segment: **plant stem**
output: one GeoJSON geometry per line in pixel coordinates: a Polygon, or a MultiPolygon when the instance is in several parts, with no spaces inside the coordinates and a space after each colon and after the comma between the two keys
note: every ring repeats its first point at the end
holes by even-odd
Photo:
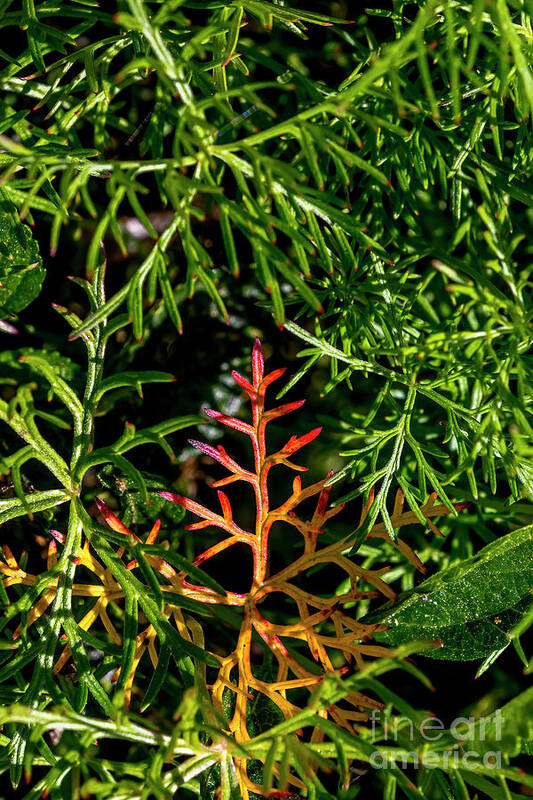
{"type": "MultiPolygon", "coordinates": [[[[75,418],[74,435],[67,486],[72,492],[67,530],[63,549],[58,561],[59,575],[54,600],[50,609],[46,649],[39,655],[32,678],[22,701],[32,708],[44,707],[48,702],[48,698],[41,703],[40,696],[47,676],[52,674],[58,640],[66,618],[72,616],[72,588],[76,567],[76,560],[81,544],[83,525],[75,502],[82,490],[83,474],[79,472],[78,466],[92,450],[94,441],[94,419],[102,377],[106,343],[105,320],[94,329],[94,339],[84,339],[88,353],[88,365],[83,400],[83,416],[79,419],[75,418]]],[[[17,787],[21,776],[27,742],[31,729],[25,726],[14,735],[11,771],[12,784],[17,787]]],[[[93,283],[98,307],[105,304],[104,281],[105,265],[101,265],[96,270],[93,283]]],[[[48,460],[50,449],[54,457],[60,458],[48,444],[43,453],[48,460]]]]}

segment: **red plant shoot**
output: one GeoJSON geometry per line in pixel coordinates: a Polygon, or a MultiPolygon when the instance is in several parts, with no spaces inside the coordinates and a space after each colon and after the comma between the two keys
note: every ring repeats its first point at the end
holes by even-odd
{"type": "MultiPolygon", "coordinates": [[[[184,575],[179,577],[181,590],[197,600],[209,603],[223,603],[242,608],[243,616],[236,648],[221,660],[217,677],[209,688],[216,705],[221,713],[224,690],[230,689],[235,695],[234,713],[228,724],[228,730],[240,744],[248,741],[247,712],[251,699],[250,690],[260,693],[276,705],[287,720],[302,709],[286,695],[293,690],[313,690],[330,672],[344,673],[351,662],[361,667],[365,658],[386,656],[387,648],[371,643],[372,634],[384,626],[359,624],[344,606],[357,600],[382,594],[391,599],[396,595],[381,576],[389,569],[370,570],[360,567],[343,554],[350,547],[346,539],[318,549],[319,537],[329,519],[341,511],[342,506],[328,507],[330,488],[325,485],[328,477],[303,488],[300,475],[294,477],[291,493],[281,505],[272,508],[269,496],[268,477],[273,466],[282,465],[300,474],[307,469],[290,461],[294,454],[317,437],[321,429],[317,428],[302,436],[292,435],[280,450],[269,454],[266,441],[266,425],[299,409],[305,401],[296,401],[267,410],[264,403],[267,389],[284,374],[284,368],[265,374],[261,343],[256,340],[252,357],[252,383],[234,371],[233,378],[250,399],[252,410],[251,424],[211,409],[205,411],[211,418],[246,435],[250,439],[254,460],[253,471],[242,468],[221,445],[217,447],[194,441],[195,447],[224,466],[230,474],[212,484],[218,491],[220,512],[214,512],[194,501],[177,494],[162,491],[161,496],[182,506],[201,519],[187,526],[190,531],[214,526],[224,533],[222,540],[198,555],[194,563],[204,568],[211,558],[239,543],[250,548],[254,560],[248,593],[228,592],[224,598],[211,589],[190,583],[184,575]],[[283,522],[295,528],[302,535],[303,551],[298,558],[274,574],[269,574],[269,536],[275,522],[283,522]],[[334,564],[346,573],[351,588],[343,594],[326,597],[313,594],[291,581],[318,564],[334,564]],[[230,500],[220,488],[239,481],[250,484],[254,492],[256,510],[254,530],[243,530],[234,519],[230,500]],[[251,658],[252,638],[255,631],[278,661],[276,679],[268,682],[255,676],[251,658]],[[261,612],[261,605],[271,593],[281,593],[293,602],[298,619],[292,624],[273,624],[261,612]],[[311,672],[290,654],[289,640],[304,642],[320,673],[311,672]],[[315,510],[310,521],[298,516],[296,510],[303,501],[313,497],[317,498],[315,510]],[[346,665],[335,671],[330,651],[342,652],[346,665]],[[358,583],[362,580],[374,588],[359,590],[358,583]]],[[[381,707],[381,703],[353,691],[342,705],[334,704],[318,712],[346,730],[367,719],[366,710],[381,707]]],[[[250,790],[262,795],[262,789],[248,778],[246,759],[240,758],[237,765],[244,800],[250,790]]],[[[418,521],[412,512],[402,513],[403,496],[398,494],[392,520],[395,528],[418,521]]],[[[403,542],[396,545],[419,569],[423,569],[420,561],[403,542]]],[[[425,516],[446,513],[444,506],[434,507],[434,496],[424,509],[425,516]]],[[[384,525],[375,525],[369,536],[386,536],[384,525]]],[[[319,743],[323,738],[323,732],[315,727],[310,740],[319,743]]],[[[296,788],[304,788],[299,778],[289,775],[288,782],[296,788]]],[[[372,498],[361,515],[364,520],[372,498]]]]}

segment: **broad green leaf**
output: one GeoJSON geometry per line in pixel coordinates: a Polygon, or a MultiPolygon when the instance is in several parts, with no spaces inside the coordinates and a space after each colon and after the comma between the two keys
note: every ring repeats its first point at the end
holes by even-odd
{"type": "Polygon", "coordinates": [[[501,750],[510,756],[516,756],[522,753],[527,753],[533,741],[533,687],[531,687],[491,714],[478,720],[474,724],[465,725],[465,731],[461,737],[465,742],[465,749],[478,751],[481,756],[490,751],[501,750]]]}
{"type": "Polygon", "coordinates": [[[388,603],[365,617],[364,622],[382,622],[390,626],[389,630],[375,635],[382,641],[395,645],[416,638],[424,638],[442,641],[442,647],[431,651],[430,657],[453,660],[470,660],[484,657],[509,643],[506,633],[517,623],[532,601],[533,573],[533,525],[513,532],[491,543],[476,555],[438,573],[403,595],[397,601],[388,603]]]}
{"type": "Polygon", "coordinates": [[[39,294],[46,272],[42,266],[42,262],[37,243],[33,238],[30,229],[19,221],[17,209],[6,196],[4,192],[0,187],[0,315],[18,313],[33,301],[39,294]]]}

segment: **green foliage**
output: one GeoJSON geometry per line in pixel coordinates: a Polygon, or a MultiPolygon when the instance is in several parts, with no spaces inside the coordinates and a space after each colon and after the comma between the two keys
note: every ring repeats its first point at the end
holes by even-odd
{"type": "MultiPolygon", "coordinates": [[[[114,0],[0,0],[0,428],[0,538],[3,545],[0,637],[0,768],[16,786],[25,772],[30,784],[27,796],[120,798],[238,796],[235,762],[249,756],[265,792],[291,788],[311,800],[350,800],[363,795],[451,800],[509,800],[532,792],[533,781],[519,757],[532,752],[531,690],[520,691],[533,665],[526,637],[531,625],[533,487],[531,246],[533,71],[533,6],[529,0],[395,0],[373,10],[348,2],[289,0],[114,0]],[[165,616],[167,592],[157,566],[161,561],[219,593],[221,581],[193,561],[212,542],[207,531],[185,532],[182,507],[161,500],[160,491],[194,495],[217,466],[189,455],[184,430],[206,421],[196,413],[207,400],[230,401],[225,379],[259,331],[291,360],[296,347],[303,362],[279,396],[301,381],[325,425],[323,450],[313,449],[314,465],[327,461],[338,502],[353,501],[322,536],[329,545],[349,536],[342,558],[361,558],[365,570],[392,567],[385,579],[401,596],[384,607],[365,597],[356,608],[362,619],[391,625],[375,637],[398,649],[348,676],[334,673],[315,690],[302,713],[282,722],[262,698],[248,720],[253,736],[244,754],[207,698],[214,649],[221,653],[243,619],[231,606],[207,607],[184,595],[175,604],[184,622],[165,616]],[[451,729],[435,743],[390,738],[384,726],[359,725],[356,737],[325,720],[324,708],[356,691],[370,691],[396,717],[419,721],[428,715],[414,679],[443,693],[441,659],[462,661],[461,683],[476,669],[485,696],[449,702],[457,716],[469,705],[476,719],[469,740],[478,755],[453,767],[446,758],[459,747],[451,729]],[[407,528],[405,537],[431,576],[420,583],[398,544],[396,490],[428,535],[407,528]],[[104,528],[96,503],[101,494],[130,532],[104,528]],[[422,512],[433,492],[450,514],[435,527],[422,512]],[[159,517],[167,542],[156,544],[146,534],[159,517]],[[116,589],[118,600],[98,605],[104,581],[116,589]],[[494,768],[482,759],[488,750],[500,751],[503,761],[494,768]],[[389,769],[374,770],[374,753],[393,761],[389,769]],[[436,758],[432,768],[410,769],[421,756],[436,758]],[[200,614],[212,641],[202,642],[195,617],[200,614]],[[380,677],[394,669],[402,690],[380,677]],[[505,720],[503,739],[496,728],[498,707],[505,720]],[[103,243],[110,259],[105,293],[103,243]]],[[[314,574],[333,593],[328,564],[314,574]]],[[[278,624],[295,624],[286,610],[274,607],[278,624]]],[[[293,545],[280,534],[276,559],[293,545]]]]}
{"type": "MultiPolygon", "coordinates": [[[[24,665],[35,661],[34,673],[22,693],[23,701],[36,708],[46,704],[60,632],[64,630],[74,659],[79,683],[74,697],[63,687],[65,703],[79,711],[83,710],[90,695],[107,715],[111,712],[112,705],[104,689],[92,670],[84,650],[84,641],[95,644],[77,624],[72,614],[73,583],[83,529],[111,573],[118,578],[125,594],[124,636],[134,642],[137,634],[137,602],[160,635],[162,646],[167,643],[182,669],[184,653],[194,653],[197,658],[209,657],[199,648],[183,641],[165,619],[161,619],[157,602],[144,591],[136,578],[129,573],[91,521],[79,500],[85,475],[92,465],[110,463],[121,469],[126,477],[126,488],[133,485],[144,503],[149,503],[147,484],[142,474],[122,453],[148,441],[164,444],[163,435],[195,422],[195,418],[169,420],[164,431],[160,426],[137,432],[131,428],[113,445],[94,449],[94,419],[100,398],[106,390],[119,385],[137,385],[150,380],[165,380],[167,376],[140,372],[103,378],[103,370],[108,331],[102,325],[83,338],[89,358],[82,394],[78,395],[65,378],[69,378],[69,364],[54,353],[26,351],[16,359],[5,358],[7,368],[21,362],[48,382],[51,392],[65,408],[72,420],[72,442],[61,448],[65,453],[63,457],[36,424],[36,416],[63,428],[61,417],[36,409],[33,400],[34,385],[12,379],[13,394],[9,402],[0,399],[0,417],[26,444],[4,459],[12,474],[15,497],[0,501],[1,522],[8,521],[69,502],[67,533],[62,539],[64,546],[57,564],[42,575],[28,580],[30,588],[9,606],[2,623],[3,628],[21,614],[24,629],[50,606],[50,614],[44,627],[40,625],[40,637],[33,641],[26,631],[16,654],[1,671],[0,679],[5,681],[24,665]],[[63,488],[25,493],[20,467],[32,459],[40,461],[63,488]],[[27,620],[30,609],[34,619],[27,620]]],[[[21,776],[30,730],[25,726],[15,733],[8,758],[13,784],[17,785],[21,776]]],[[[97,266],[92,282],[83,284],[95,310],[104,303],[104,264],[97,266]]],[[[10,550],[6,550],[4,574],[12,574],[15,583],[25,569],[14,562],[10,550]]],[[[134,651],[127,645],[122,651],[122,670],[127,676],[134,651]]],[[[59,306],[58,311],[71,325],[76,324],[77,317],[59,306]]],[[[20,693],[19,681],[15,681],[5,699],[12,700],[20,693]]],[[[53,549],[49,554],[49,565],[56,560],[53,549]]],[[[58,687],[52,690],[52,697],[57,697],[58,687]]],[[[19,639],[18,628],[12,636],[19,639]]]]}
{"type": "Polygon", "coordinates": [[[373,11],[395,31],[390,41],[375,34],[371,17],[336,26],[324,51],[344,74],[336,86],[310,76],[310,48],[304,40],[313,25],[329,25],[332,17],[267,3],[151,5],[127,0],[116,15],[82,4],[39,5],[32,11],[7,11],[1,25],[26,27],[27,49],[8,61],[0,74],[6,105],[3,163],[11,178],[4,191],[24,216],[37,209],[50,218],[50,252],[57,252],[60,231],[81,216],[97,217],[87,252],[87,271],[94,271],[100,240],[108,234],[125,254],[127,245],[120,215],[132,211],[153,241],[145,257],[105,305],[77,327],[78,334],[124,304],[137,339],[143,337],[159,309],[181,330],[180,305],[199,288],[225,319],[228,276],[252,269],[279,326],[287,320],[287,303],[305,313],[326,311],[307,352],[309,367],[325,355],[332,365],[328,392],[343,381],[352,386],[359,373],[371,374],[375,403],[342,421],[348,463],[338,478],[348,474],[360,488],[379,487],[368,525],[380,514],[388,525],[385,499],[393,483],[400,483],[412,508],[423,504],[427,483],[444,497],[447,486],[460,484],[475,498],[485,483],[493,493],[504,476],[514,499],[531,494],[532,475],[530,407],[531,281],[524,225],[529,224],[530,124],[532,83],[527,12],[502,0],[466,5],[425,2],[411,25],[401,2],[391,11],[373,11]],[[221,259],[215,264],[201,234],[201,221],[214,220],[221,259]],[[170,220],[159,237],[147,213],[157,195],[170,220]],[[73,28],[60,36],[50,24],[58,14],[68,16],[73,28]],[[176,235],[180,242],[179,267],[167,253],[176,235]],[[304,38],[297,56],[282,31],[304,38]],[[267,48],[254,42],[264,29],[272,31],[267,48]]]}
{"type": "Polygon", "coordinates": [[[7,199],[4,191],[0,189],[0,312],[4,316],[19,312],[32,302],[39,293],[45,276],[37,243],[33,238],[28,227],[20,223],[15,206],[7,199]]]}

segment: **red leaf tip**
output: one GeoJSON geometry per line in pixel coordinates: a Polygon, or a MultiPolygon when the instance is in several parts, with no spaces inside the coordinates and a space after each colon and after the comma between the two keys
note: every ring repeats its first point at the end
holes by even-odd
{"type": "Polygon", "coordinates": [[[50,529],[49,532],[54,538],[56,540],[61,544],[64,544],[65,540],[65,535],[62,533],[54,529],[50,529]]]}
{"type": "Polygon", "coordinates": [[[177,494],[172,493],[167,491],[158,492],[158,495],[165,499],[179,504],[183,501],[183,497],[177,494]]]}
{"type": "Polygon", "coordinates": [[[264,359],[260,340],[257,338],[254,343],[252,355],[252,369],[254,386],[258,386],[262,381],[264,373],[264,359]]]}

